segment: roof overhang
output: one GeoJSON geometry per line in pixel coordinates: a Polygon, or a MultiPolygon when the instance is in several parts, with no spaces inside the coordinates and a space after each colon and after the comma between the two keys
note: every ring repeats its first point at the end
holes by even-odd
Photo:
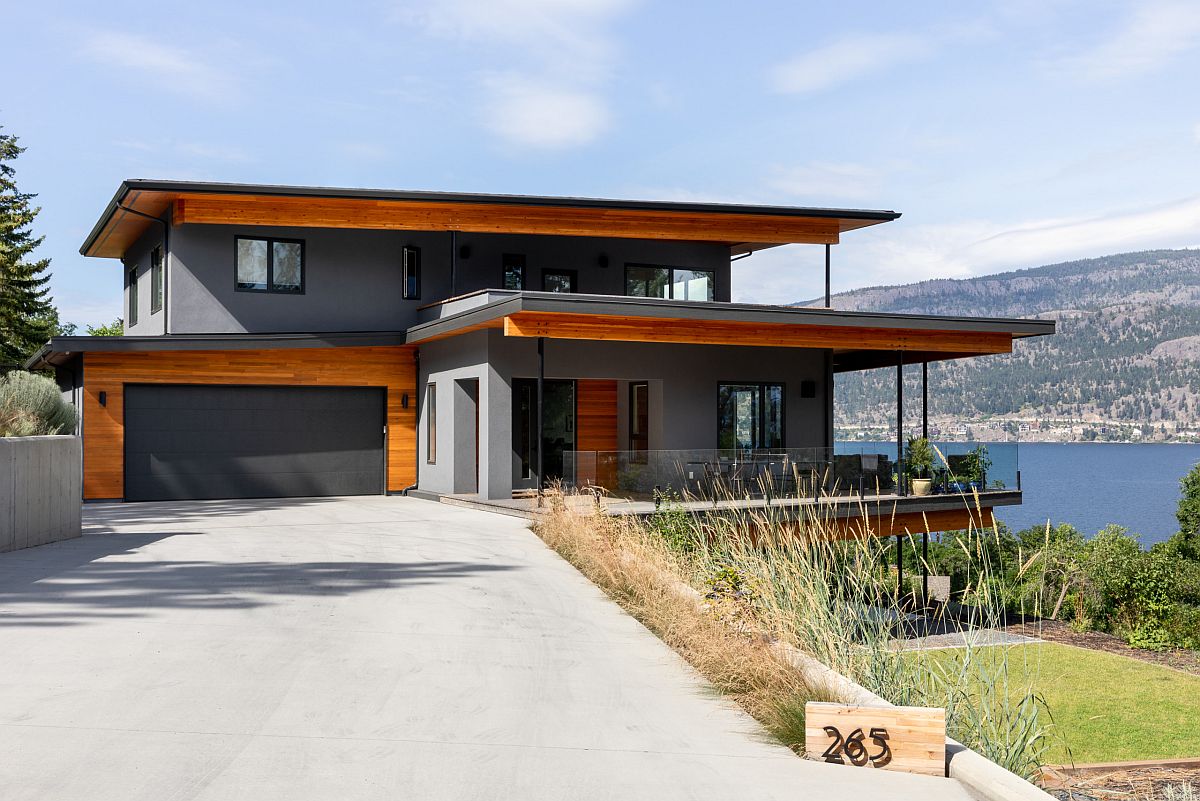
{"type": "Polygon", "coordinates": [[[836,244],[843,232],[894,220],[901,215],[894,211],[535,196],[255,185],[130,179],[122,183],[79,251],[86,256],[120,258],[155,219],[181,224],[223,224],[466,232],[497,234],[529,234],[718,242],[727,245],[735,255],[789,243],[836,244]]]}
{"type": "Polygon", "coordinates": [[[500,293],[479,293],[486,303],[408,329],[408,343],[415,344],[486,329],[500,329],[506,337],[577,339],[608,341],[826,349],[832,352],[835,372],[893,366],[900,361],[915,363],[1011,352],[1013,340],[1055,333],[1054,320],[1004,319],[840,311],[786,306],[686,302],[655,299],[520,292],[500,293]]]}

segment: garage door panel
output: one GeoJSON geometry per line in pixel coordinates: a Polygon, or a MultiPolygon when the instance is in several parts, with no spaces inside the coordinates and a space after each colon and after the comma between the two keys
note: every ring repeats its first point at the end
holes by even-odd
{"type": "Polygon", "coordinates": [[[384,390],[376,388],[241,386],[126,385],[125,392],[125,435],[126,499],[147,500],[378,494],[384,490],[384,390]]]}

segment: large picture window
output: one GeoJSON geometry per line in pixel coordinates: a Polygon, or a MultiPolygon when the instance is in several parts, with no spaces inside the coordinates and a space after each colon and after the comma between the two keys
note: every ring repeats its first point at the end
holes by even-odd
{"type": "Polygon", "coordinates": [[[627,264],[625,273],[626,283],[625,295],[637,297],[653,297],[700,301],[713,301],[715,297],[715,273],[711,271],[641,264],[627,264]]]}
{"type": "Polygon", "coordinates": [[[752,450],[757,449],[780,449],[784,447],[784,389],[782,384],[752,383],[721,383],[718,388],[718,448],[725,449],[752,450]]]}
{"type": "Polygon", "coordinates": [[[304,292],[304,242],[297,240],[291,240],[236,237],[236,289],[240,291],[300,294],[304,292]]]}

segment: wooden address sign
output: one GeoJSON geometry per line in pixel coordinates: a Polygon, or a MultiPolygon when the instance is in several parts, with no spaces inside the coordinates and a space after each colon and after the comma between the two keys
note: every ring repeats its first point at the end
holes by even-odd
{"type": "Polygon", "coordinates": [[[807,702],[806,707],[806,755],[814,759],[831,763],[941,776],[945,776],[946,729],[944,709],[920,707],[869,707],[817,702],[807,702]]]}

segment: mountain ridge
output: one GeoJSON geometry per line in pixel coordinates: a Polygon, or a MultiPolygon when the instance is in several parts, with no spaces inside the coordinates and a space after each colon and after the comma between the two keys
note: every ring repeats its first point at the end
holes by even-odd
{"type": "MultiPolygon", "coordinates": [[[[1014,353],[930,364],[930,419],[939,434],[970,438],[1015,438],[1054,441],[1200,441],[1200,250],[1151,250],[1069,261],[969,278],[932,279],[916,283],[873,286],[836,294],[832,298],[834,309],[971,316],[1054,318],[1058,323],[1057,335],[1015,342],[1014,353]]],[[[835,391],[838,436],[869,438],[894,424],[895,371],[877,370],[839,375],[835,391]]],[[[918,407],[905,409],[906,426],[921,415],[918,407]]],[[[916,368],[906,373],[906,387],[916,388],[916,368]]],[[[823,306],[820,299],[794,305],[823,306]]]]}

